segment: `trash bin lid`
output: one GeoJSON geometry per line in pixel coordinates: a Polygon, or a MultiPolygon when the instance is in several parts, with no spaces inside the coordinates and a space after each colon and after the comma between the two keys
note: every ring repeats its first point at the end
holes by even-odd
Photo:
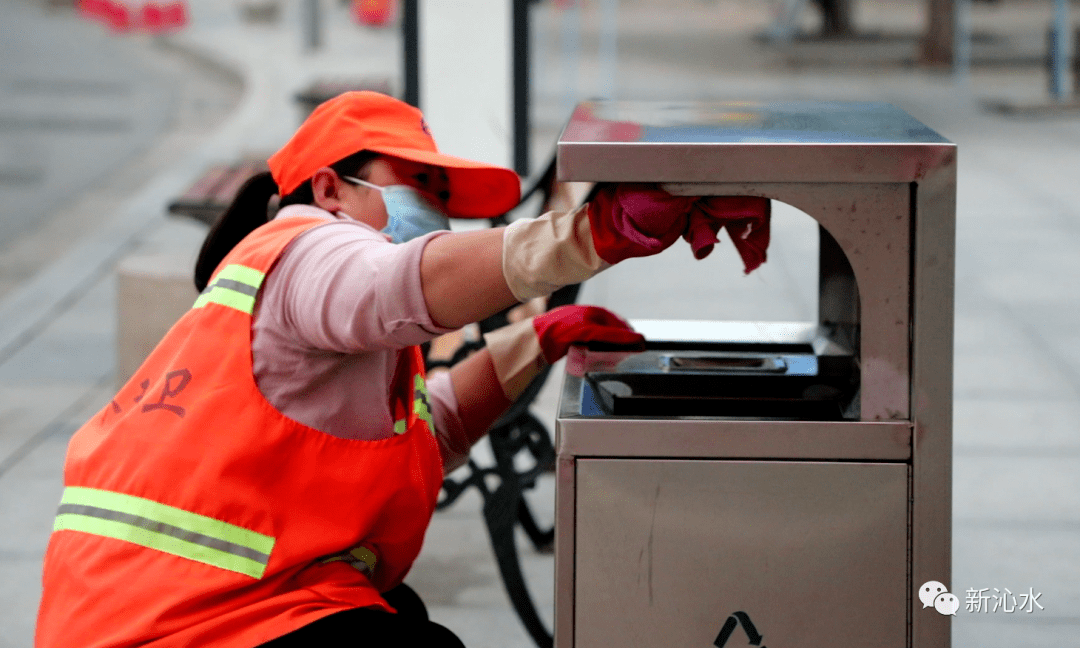
{"type": "Polygon", "coordinates": [[[559,139],[557,171],[561,181],[660,182],[912,182],[953,161],[956,146],[908,114],[890,104],[869,102],[689,102],[589,101],[579,104],[559,139]]]}

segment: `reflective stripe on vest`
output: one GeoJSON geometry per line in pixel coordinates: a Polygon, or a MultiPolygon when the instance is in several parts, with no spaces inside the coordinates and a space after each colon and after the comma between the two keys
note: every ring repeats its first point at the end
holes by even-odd
{"type": "Polygon", "coordinates": [[[207,286],[194,303],[193,308],[200,308],[210,303],[214,303],[236,309],[248,314],[253,314],[256,296],[266,274],[250,267],[232,263],[221,270],[211,283],[207,286]]]}
{"type": "MultiPolygon", "coordinates": [[[[419,375],[414,375],[412,411],[415,417],[423,421],[427,424],[429,430],[434,437],[435,434],[435,428],[430,409],[430,398],[426,386],[426,382],[423,376],[419,375]]],[[[399,419],[394,422],[393,430],[395,434],[403,434],[408,430],[407,419],[399,419]]]]}
{"type": "Polygon", "coordinates": [[[361,545],[328,557],[321,561],[323,564],[340,561],[345,561],[351,566],[370,578],[374,571],[377,561],[376,555],[369,549],[361,545]]]}
{"type": "Polygon", "coordinates": [[[422,420],[427,423],[429,431],[434,435],[435,428],[430,410],[430,397],[427,390],[425,379],[420,375],[415,375],[414,380],[414,398],[413,407],[415,415],[422,420]]]}
{"type": "Polygon", "coordinates": [[[121,540],[259,579],[265,571],[275,539],[259,533],[212,518],[142,498],[104,490],[79,487],[68,487],[64,490],[53,531],[70,530],[121,540]]]}

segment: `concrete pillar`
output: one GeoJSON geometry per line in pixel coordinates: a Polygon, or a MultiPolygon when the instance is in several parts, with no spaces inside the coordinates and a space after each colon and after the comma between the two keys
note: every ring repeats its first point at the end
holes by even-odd
{"type": "Polygon", "coordinates": [[[117,284],[118,288],[117,365],[116,374],[118,386],[124,384],[133,374],[169,329],[193,304],[198,295],[193,284],[191,257],[183,254],[143,254],[129,256],[122,260],[117,269],[117,284]]]}

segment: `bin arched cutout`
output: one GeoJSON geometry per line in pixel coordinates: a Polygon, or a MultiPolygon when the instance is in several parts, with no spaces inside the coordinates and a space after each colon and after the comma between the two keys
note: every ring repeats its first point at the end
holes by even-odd
{"type": "MultiPolygon", "coordinates": [[[[858,420],[861,414],[859,388],[860,313],[858,283],[844,251],[821,222],[803,210],[772,195],[761,194],[772,201],[771,238],[767,262],[747,275],[742,262],[725,231],[710,256],[696,261],[681,241],[658,257],[634,260],[617,266],[585,284],[582,301],[601,303],[634,320],[647,336],[660,332],[660,340],[671,333],[704,343],[716,335],[728,340],[757,340],[759,344],[705,345],[714,352],[751,353],[776,353],[776,363],[803,363],[812,357],[822,371],[830,373],[829,383],[844,382],[840,419],[858,420]],[[670,327],[682,321],[677,333],[670,327]],[[721,333],[713,324],[725,327],[721,333]],[[841,374],[851,378],[839,380],[841,374]]],[[[713,409],[703,404],[697,415],[724,416],[771,415],[767,404],[757,408],[713,409]]],[[[791,416],[791,410],[778,406],[776,417],[791,416]]],[[[784,384],[784,393],[790,398],[791,384],[784,384]]],[[[647,406],[635,412],[650,416],[647,406]]],[[[714,385],[718,389],[730,387],[727,383],[714,385]]],[[[810,388],[821,391],[821,383],[810,388]]]]}
{"type": "Polygon", "coordinates": [[[861,183],[854,186],[828,183],[672,183],[663,186],[672,193],[683,195],[749,195],[765,197],[791,205],[817,221],[822,231],[820,254],[818,320],[836,324],[839,344],[847,343],[858,358],[860,377],[859,417],[863,420],[903,420],[909,418],[909,360],[907,352],[910,332],[909,292],[911,279],[910,211],[913,198],[911,185],[892,183],[861,183]]]}

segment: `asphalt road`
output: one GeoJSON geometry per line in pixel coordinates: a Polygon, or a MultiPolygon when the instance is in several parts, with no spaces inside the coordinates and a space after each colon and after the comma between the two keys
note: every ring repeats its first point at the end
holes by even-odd
{"type": "Polygon", "coordinates": [[[119,201],[152,176],[153,171],[170,160],[168,154],[153,162],[153,149],[184,128],[192,140],[210,130],[235,106],[241,83],[167,48],[167,44],[145,34],[114,34],[101,25],[81,18],[69,7],[46,0],[0,0],[0,255],[0,297],[23,282],[61,254],[119,201]]]}
{"type": "Polygon", "coordinates": [[[74,16],[73,11],[50,7],[42,0],[5,0],[0,3],[0,57],[5,62],[0,72],[0,245],[6,245],[35,228],[42,217],[91,186],[153,142],[170,121],[175,103],[173,84],[142,56],[146,40],[114,35],[98,25],[74,16]]]}

